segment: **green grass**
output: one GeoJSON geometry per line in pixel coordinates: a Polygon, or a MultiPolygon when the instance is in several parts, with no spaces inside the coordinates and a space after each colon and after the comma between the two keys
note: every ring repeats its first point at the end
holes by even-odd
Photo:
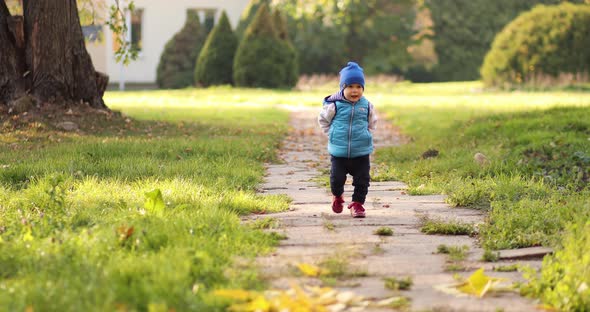
{"type": "Polygon", "coordinates": [[[372,101],[400,128],[412,142],[401,146],[377,150],[379,171],[374,180],[402,180],[408,183],[410,193],[422,185],[421,192],[446,193],[449,204],[488,210],[491,220],[479,229],[485,248],[495,249],[557,244],[562,230],[573,220],[590,218],[587,199],[590,194],[587,186],[590,176],[590,94],[581,92],[470,92],[467,88],[478,90],[475,83],[438,84],[438,88],[445,86],[450,90],[426,93],[427,87],[401,87],[400,94],[372,101]],[[472,159],[476,152],[484,153],[491,162],[487,165],[481,166],[472,159]],[[440,152],[437,157],[422,159],[421,154],[432,147],[440,152]]]}
{"type": "Polygon", "coordinates": [[[281,237],[240,224],[239,215],[279,211],[287,209],[288,199],[283,196],[260,196],[255,193],[264,173],[264,163],[276,161],[276,151],[287,129],[288,113],[265,106],[235,105],[225,96],[226,101],[200,102],[198,92],[182,91],[123,93],[106,94],[107,104],[131,117],[128,122],[116,127],[86,127],[84,133],[64,133],[51,130],[50,125],[38,124],[12,131],[1,131],[0,176],[0,310],[23,311],[28,309],[105,311],[116,310],[149,310],[155,307],[178,310],[222,311],[225,305],[208,294],[218,288],[261,289],[263,285],[253,261],[254,257],[270,251],[281,237]],[[150,205],[146,193],[160,189],[162,197],[154,196],[150,205]]]}
{"type": "Polygon", "coordinates": [[[531,269],[526,270],[525,276],[530,282],[521,289],[522,293],[541,299],[545,303],[561,311],[583,311],[590,307],[590,252],[590,220],[581,220],[569,226],[561,244],[553,256],[544,258],[542,272],[537,272],[531,269]]]}
{"type": "Polygon", "coordinates": [[[465,245],[461,246],[449,246],[442,244],[444,245],[441,245],[437,246],[437,253],[442,254],[447,254],[449,258],[450,261],[454,262],[461,261],[465,260],[467,256],[467,252],[469,251],[469,247],[465,245]]]}
{"type": "Polygon", "coordinates": [[[366,268],[360,267],[353,265],[351,260],[359,256],[355,252],[347,251],[339,251],[334,254],[326,257],[319,262],[318,265],[322,271],[319,277],[324,284],[330,286],[334,286],[339,285],[343,280],[350,279],[369,276],[366,268]]]}
{"type": "Polygon", "coordinates": [[[426,234],[432,235],[436,234],[443,235],[471,235],[475,233],[474,225],[468,223],[464,223],[460,221],[454,220],[447,221],[443,220],[434,219],[429,217],[425,215],[420,218],[421,228],[420,226],[420,231],[426,234]]]}
{"type": "Polygon", "coordinates": [[[399,290],[410,290],[410,289],[413,284],[413,282],[412,278],[408,276],[409,277],[400,278],[392,277],[388,277],[384,279],[385,284],[385,288],[396,291],[399,290]]]}
{"type": "Polygon", "coordinates": [[[481,261],[490,262],[495,262],[499,260],[500,259],[500,255],[499,252],[495,252],[488,249],[485,249],[481,259],[481,261]]]}
{"type": "Polygon", "coordinates": [[[518,271],[518,270],[520,266],[519,264],[512,264],[510,265],[504,265],[498,266],[493,268],[494,271],[499,272],[513,272],[518,271]]]}
{"type": "Polygon", "coordinates": [[[449,246],[442,244],[437,246],[437,250],[436,253],[441,254],[446,254],[447,258],[445,266],[445,271],[452,272],[463,271],[466,269],[462,262],[464,260],[467,258],[467,252],[469,251],[469,247],[467,245],[459,246],[449,246]]]}
{"type": "Polygon", "coordinates": [[[252,221],[249,224],[250,227],[256,229],[266,229],[264,230],[272,229],[276,229],[280,228],[281,225],[279,220],[275,218],[269,217],[265,217],[267,218],[263,218],[252,221]]]}
{"type": "Polygon", "coordinates": [[[327,231],[332,232],[336,231],[336,227],[334,223],[332,221],[325,219],[323,221],[323,226],[327,231]]]}
{"type": "Polygon", "coordinates": [[[392,236],[394,233],[393,229],[392,229],[388,227],[380,227],[374,231],[374,234],[380,236],[392,236]]]}
{"type": "Polygon", "coordinates": [[[488,212],[486,223],[478,227],[479,238],[484,248],[490,250],[544,245],[560,249],[564,244],[564,235],[580,247],[564,247],[560,255],[547,256],[539,277],[531,281],[532,294],[563,311],[578,310],[589,305],[573,290],[575,285],[590,285],[587,274],[580,273],[577,264],[569,260],[579,253],[590,254],[582,235],[571,235],[571,225],[590,220],[590,190],[587,185],[590,179],[590,94],[582,89],[574,91],[563,90],[544,92],[499,92],[482,90],[479,82],[426,85],[401,85],[390,94],[380,93],[371,94],[369,85],[366,94],[381,112],[401,129],[409,143],[397,147],[385,148],[377,151],[378,169],[373,176],[375,180],[402,180],[409,185],[408,194],[444,193],[451,205],[482,209],[488,212]],[[422,159],[421,154],[430,149],[440,151],[437,157],[422,159]],[[483,153],[489,161],[485,164],[479,164],[473,159],[476,153],[483,153]],[[568,275],[567,285],[556,282],[564,276],[562,272],[578,272],[568,275]],[[563,287],[555,292],[555,287],[563,287]]]}
{"type": "MultiPolygon", "coordinates": [[[[10,310],[24,310],[29,306],[55,310],[65,306],[78,310],[146,309],[159,305],[178,310],[223,309],[223,305],[207,294],[217,287],[258,288],[262,285],[251,265],[232,266],[233,259],[248,259],[269,249],[279,237],[240,224],[237,215],[284,210],[289,202],[285,197],[260,197],[254,192],[262,180],[263,163],[277,160],[275,152],[287,128],[287,113],[276,109],[281,104],[315,106],[319,111],[322,98],[337,88],[325,87],[307,92],[220,88],[197,90],[133,92],[111,92],[106,94],[106,104],[132,117],[126,124],[101,130],[91,122],[82,133],[54,132],[49,124],[37,123],[15,130],[1,125],[0,143],[0,307],[10,310]],[[145,211],[145,193],[160,188],[166,209],[155,215],[145,211]],[[66,286],[80,291],[65,292],[66,286]]],[[[540,92],[483,90],[479,81],[429,84],[366,85],[365,94],[384,118],[380,122],[390,122],[401,129],[408,144],[376,150],[373,180],[400,180],[409,184],[408,194],[446,194],[448,203],[487,211],[486,223],[478,227],[479,239],[486,250],[544,245],[561,250],[546,260],[540,278],[533,280],[533,294],[553,305],[575,310],[558,302],[555,290],[560,272],[573,272],[564,288],[590,283],[586,275],[579,273],[571,255],[590,254],[582,235],[573,235],[573,223],[590,220],[590,171],[590,94],[583,89],[540,92]],[[483,153],[490,162],[481,166],[473,158],[476,153],[483,153]],[[438,150],[438,156],[424,159],[420,156],[429,149],[438,150]]]]}

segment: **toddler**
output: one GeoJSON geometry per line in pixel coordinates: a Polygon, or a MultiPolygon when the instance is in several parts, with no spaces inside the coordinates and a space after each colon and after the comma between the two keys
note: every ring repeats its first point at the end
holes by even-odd
{"type": "Polygon", "coordinates": [[[364,205],[370,181],[370,155],[373,150],[373,142],[372,133],[375,129],[377,119],[375,110],[372,104],[363,96],[365,84],[363,69],[356,62],[349,62],[340,72],[340,91],[325,98],[318,120],[320,126],[329,139],[328,144],[328,151],[331,156],[331,162],[330,185],[333,196],[332,207],[333,212],[340,214],[343,210],[344,200],[343,195],[347,174],[352,175],[354,190],[351,203],[347,206],[354,218],[365,218],[365,212],[364,205]]]}

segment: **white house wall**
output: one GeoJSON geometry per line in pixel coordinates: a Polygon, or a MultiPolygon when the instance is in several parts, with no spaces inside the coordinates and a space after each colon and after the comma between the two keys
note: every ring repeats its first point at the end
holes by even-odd
{"type": "Polygon", "coordinates": [[[86,48],[88,52],[91,56],[92,60],[95,70],[106,73],[108,72],[107,63],[106,48],[104,42],[86,42],[86,48]]]}
{"type": "Polygon", "coordinates": [[[106,63],[102,54],[90,51],[93,61],[96,57],[96,64],[107,64],[99,67],[106,67],[106,71],[110,78],[110,83],[119,83],[122,78],[125,83],[153,84],[156,80],[156,70],[162,52],[167,41],[177,32],[181,29],[185,22],[187,9],[217,9],[215,18],[217,22],[222,10],[225,10],[234,30],[249,0],[134,0],[136,9],[143,9],[142,26],[142,50],[139,55],[138,59],[125,66],[116,62],[113,49],[113,38],[109,28],[105,26],[104,48],[106,52],[106,63]]]}

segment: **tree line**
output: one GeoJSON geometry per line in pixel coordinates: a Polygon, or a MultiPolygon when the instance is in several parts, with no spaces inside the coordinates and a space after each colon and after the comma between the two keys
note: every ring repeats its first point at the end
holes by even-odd
{"type": "MultiPolygon", "coordinates": [[[[314,1],[296,0],[252,0],[245,9],[233,35],[237,40],[236,49],[238,49],[260,8],[264,6],[282,16],[283,21],[277,20],[258,23],[282,33],[282,38],[296,63],[289,65],[296,72],[288,75],[317,74],[334,74],[349,60],[354,60],[362,64],[368,74],[388,74],[399,75],[413,81],[448,81],[481,79],[480,72],[485,56],[488,52],[496,35],[511,21],[521,14],[540,4],[559,4],[561,0],[528,0],[524,1],[498,0],[492,2],[483,0],[459,0],[445,1],[423,0],[318,0],[314,1]]],[[[247,70],[226,53],[226,61],[242,70],[240,76],[249,72],[251,76],[276,75],[284,71],[279,67],[268,72],[259,72],[252,65],[247,70]]],[[[196,35],[193,40],[198,41],[192,47],[202,48],[206,36],[196,35]]],[[[272,60],[271,52],[276,45],[270,45],[260,49],[268,55],[268,63],[272,60]]],[[[209,84],[193,80],[186,82],[180,86],[209,84]]],[[[233,83],[233,74],[226,74],[226,78],[223,83],[233,83]]],[[[280,85],[287,88],[293,84],[285,82],[280,85]]],[[[278,87],[275,85],[263,83],[259,86],[278,87]]],[[[572,3],[583,3],[585,0],[571,0],[572,3]]],[[[161,87],[175,87],[162,82],[161,87]]],[[[272,14],[262,18],[272,20],[272,14]]],[[[189,68],[188,72],[194,72],[195,68],[189,68]]],[[[260,61],[260,56],[255,56],[256,61],[260,61]]],[[[224,32],[229,33],[227,24],[224,32]]],[[[248,87],[252,83],[241,84],[248,87]]]]}
{"type": "MultiPolygon", "coordinates": [[[[494,73],[495,77],[483,79],[499,85],[497,77],[509,77],[509,83],[525,81],[535,67],[534,76],[545,74],[539,70],[545,67],[548,75],[559,75],[562,71],[587,74],[590,61],[585,48],[579,48],[568,36],[584,33],[580,22],[553,26],[575,30],[568,32],[561,29],[565,39],[557,40],[559,50],[576,49],[573,53],[552,53],[553,42],[547,43],[546,31],[535,45],[525,47],[533,51],[544,51],[548,65],[526,61],[532,54],[514,53],[519,61],[501,65],[501,75],[495,66],[504,57],[489,57],[491,64],[482,70],[484,59],[498,33],[519,15],[540,4],[574,3],[580,5],[568,11],[588,7],[589,0],[525,0],[516,2],[509,0],[453,0],[445,1],[423,0],[315,0],[272,0],[251,0],[234,31],[224,13],[209,35],[196,16],[188,16],[186,25],[167,45],[158,68],[158,83],[165,88],[199,85],[230,84],[251,87],[289,88],[293,86],[300,74],[336,73],[346,61],[353,60],[362,63],[368,74],[398,74],[414,81],[472,80],[482,78],[481,73],[494,73]],[[528,64],[529,69],[514,69],[519,64],[528,64]]],[[[109,77],[95,71],[84,44],[76,0],[49,0],[23,1],[23,16],[11,15],[5,0],[1,0],[0,8],[0,112],[9,112],[17,106],[20,99],[27,98],[26,103],[53,103],[58,102],[83,103],[96,108],[106,108],[102,98],[109,77]]],[[[497,47],[516,45],[509,35],[497,47]]],[[[522,25],[549,23],[550,19],[540,18],[522,25]]],[[[567,20],[585,20],[584,16],[567,20]]],[[[573,41],[585,42],[583,36],[573,41]]]]}
{"type": "Polygon", "coordinates": [[[189,12],[184,26],[166,45],[157,70],[157,83],[160,88],[181,88],[191,86],[204,86],[230,84],[246,87],[291,88],[297,83],[299,74],[297,53],[289,37],[286,21],[282,12],[276,9],[272,10],[267,3],[254,2],[247,8],[245,17],[236,31],[233,31],[226,14],[222,12],[220,19],[208,35],[196,14],[189,12]]]}

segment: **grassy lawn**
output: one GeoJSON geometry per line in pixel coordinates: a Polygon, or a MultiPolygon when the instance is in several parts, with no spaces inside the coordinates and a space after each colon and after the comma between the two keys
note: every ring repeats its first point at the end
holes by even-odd
{"type": "Polygon", "coordinates": [[[590,94],[570,92],[505,93],[479,92],[476,83],[449,83],[440,95],[434,88],[431,93],[419,86],[400,86],[399,94],[383,100],[380,108],[395,124],[400,126],[410,143],[376,152],[380,165],[374,174],[376,179],[398,179],[409,183],[412,194],[443,193],[448,194],[448,202],[454,205],[488,210],[491,217],[480,233],[484,247],[496,249],[555,244],[554,240],[570,222],[589,219],[587,184],[590,178],[590,94]],[[438,150],[438,157],[424,158],[421,154],[430,149],[438,150]],[[476,153],[483,153],[487,159],[483,165],[473,160],[476,153]]]}
{"type": "Polygon", "coordinates": [[[375,180],[402,180],[409,184],[411,194],[445,193],[451,205],[483,209],[489,213],[486,223],[479,227],[479,239],[483,247],[490,250],[544,245],[553,247],[557,250],[553,257],[546,257],[540,275],[530,271],[526,274],[532,281],[522,292],[541,298],[550,305],[564,311],[586,310],[590,304],[590,193],[590,92],[482,92],[478,83],[447,83],[432,85],[400,85],[390,94],[378,92],[371,98],[393,123],[401,128],[409,144],[377,151],[378,166],[373,173],[375,180]],[[423,153],[429,150],[439,151],[437,157],[423,157],[423,153]],[[474,159],[476,152],[485,155],[480,163],[474,159]]]}
{"type": "MultiPolygon", "coordinates": [[[[402,180],[409,184],[411,194],[445,193],[449,204],[487,210],[489,216],[485,224],[478,227],[479,239],[484,248],[490,250],[544,245],[556,248],[555,256],[546,258],[542,272],[527,272],[531,283],[522,288],[523,292],[541,298],[550,305],[563,310],[577,310],[590,304],[590,244],[590,191],[588,184],[590,177],[590,93],[577,91],[526,92],[522,91],[504,92],[485,91],[479,82],[465,82],[432,84],[386,83],[367,85],[366,94],[387,120],[400,128],[408,144],[377,150],[373,176],[375,180],[402,180]],[[438,156],[429,158],[421,157],[426,150],[438,150],[438,156]],[[477,152],[486,156],[481,164],[473,159],[477,152]]],[[[249,90],[235,91],[231,101],[259,105],[288,104],[319,106],[322,98],[334,91],[333,86],[315,86],[313,91],[299,92],[249,90]]],[[[226,102],[222,89],[201,92],[198,97],[206,103],[226,102]]]]}
{"type": "Polygon", "coordinates": [[[4,129],[0,135],[0,255],[0,311],[23,311],[28,310],[61,311],[65,308],[71,311],[169,311],[200,311],[223,310],[223,304],[208,294],[218,288],[243,288],[254,289],[263,287],[252,261],[255,256],[269,251],[276,243],[276,237],[239,224],[239,215],[279,211],[288,208],[288,198],[278,196],[263,197],[255,194],[264,173],[263,162],[275,161],[277,148],[287,129],[287,113],[259,106],[235,105],[226,97],[216,102],[202,102],[181,92],[148,92],[144,93],[107,94],[107,104],[131,117],[117,125],[99,116],[89,116],[85,121],[92,125],[81,134],[55,131],[40,122],[14,130],[4,129]]]}
{"type": "MultiPolygon", "coordinates": [[[[0,143],[0,310],[24,310],[28,307],[60,310],[65,306],[75,310],[222,310],[224,305],[209,294],[217,288],[239,288],[254,289],[264,287],[252,263],[253,257],[271,249],[277,238],[240,224],[238,215],[278,211],[288,207],[287,197],[260,197],[254,192],[262,179],[264,162],[276,161],[276,150],[287,129],[287,113],[275,108],[275,104],[312,105],[320,109],[321,99],[334,91],[332,87],[316,87],[313,91],[299,92],[222,88],[192,90],[107,93],[105,100],[111,108],[122,111],[129,119],[90,116],[82,133],[59,132],[40,122],[13,129],[4,123],[0,143]]],[[[445,193],[449,204],[487,210],[489,217],[477,230],[482,245],[489,250],[543,245],[557,248],[555,255],[546,258],[541,274],[528,273],[532,282],[522,290],[561,310],[575,310],[590,305],[590,188],[590,93],[575,91],[533,92],[484,92],[478,82],[429,84],[368,84],[365,93],[386,120],[401,128],[407,144],[376,151],[373,180],[402,180],[409,184],[411,194],[445,193]],[[437,150],[436,157],[421,157],[426,150],[437,150]],[[479,164],[473,158],[477,152],[486,156],[479,164]]]]}

